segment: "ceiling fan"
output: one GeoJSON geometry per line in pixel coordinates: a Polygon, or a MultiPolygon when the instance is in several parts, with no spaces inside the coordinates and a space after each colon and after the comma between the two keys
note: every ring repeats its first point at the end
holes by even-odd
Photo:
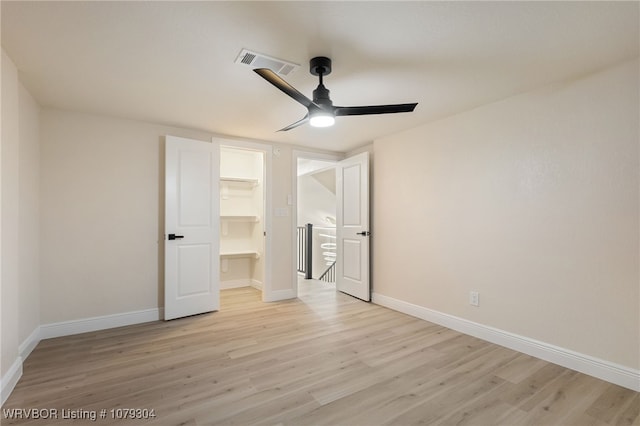
{"type": "Polygon", "coordinates": [[[297,127],[309,121],[310,125],[316,127],[327,127],[334,124],[336,116],[348,116],[382,114],[412,112],[418,103],[365,106],[354,106],[348,107],[334,106],[329,96],[330,91],[323,85],[323,76],[331,74],[331,59],[324,57],[315,57],[310,60],[310,73],[319,77],[319,85],[313,92],[313,100],[311,100],[281,78],[273,70],[266,68],[258,68],[253,70],[277,88],[308,109],[308,113],[300,120],[278,131],[287,131],[297,127]]]}

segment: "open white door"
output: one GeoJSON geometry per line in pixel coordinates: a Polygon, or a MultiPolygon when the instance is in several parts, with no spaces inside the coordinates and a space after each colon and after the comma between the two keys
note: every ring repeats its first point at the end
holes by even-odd
{"type": "Polygon", "coordinates": [[[212,311],[219,309],[219,150],[218,144],[168,136],[166,136],[165,161],[165,299],[164,317],[167,320],[212,311]]]}
{"type": "Polygon", "coordinates": [[[363,300],[370,301],[369,252],[369,155],[367,151],[337,163],[336,172],[337,230],[336,228],[337,239],[336,286],[338,290],[363,300]]]}

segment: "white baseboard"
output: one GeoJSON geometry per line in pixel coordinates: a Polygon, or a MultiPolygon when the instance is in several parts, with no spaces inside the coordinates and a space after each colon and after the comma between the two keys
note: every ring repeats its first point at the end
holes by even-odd
{"type": "Polygon", "coordinates": [[[221,290],[238,288],[251,286],[251,281],[253,280],[247,279],[238,279],[234,280],[228,280],[220,281],[220,288],[221,290]]]}
{"type": "Polygon", "coordinates": [[[33,331],[18,347],[18,356],[5,375],[0,378],[0,405],[4,404],[13,390],[22,375],[23,369],[23,363],[40,341],[40,327],[36,327],[33,331]]]}
{"type": "Polygon", "coordinates": [[[24,360],[28,359],[27,358],[40,341],[41,339],[41,330],[40,325],[33,330],[33,332],[20,344],[18,349],[20,357],[24,360]]]}
{"type": "Polygon", "coordinates": [[[4,404],[15,387],[18,381],[22,375],[22,366],[23,360],[21,356],[18,356],[5,375],[1,377],[0,382],[0,405],[4,404]]]}
{"type": "Polygon", "coordinates": [[[640,392],[640,370],[637,370],[570,350],[474,322],[403,301],[379,294],[374,293],[372,301],[377,304],[478,338],[521,352],[570,369],[640,392]]]}
{"type": "Polygon", "coordinates": [[[44,339],[64,336],[107,329],[124,326],[160,320],[163,318],[163,309],[159,308],[143,310],[109,315],[55,323],[45,324],[40,327],[40,337],[44,339]]]}
{"type": "Polygon", "coordinates": [[[252,279],[237,279],[235,280],[228,280],[220,281],[220,290],[239,288],[246,287],[252,287],[262,291],[262,282],[252,279]]]}
{"type": "Polygon", "coordinates": [[[293,289],[286,289],[282,290],[271,291],[269,295],[263,294],[263,302],[273,302],[283,300],[291,299],[297,297],[293,289]]]}

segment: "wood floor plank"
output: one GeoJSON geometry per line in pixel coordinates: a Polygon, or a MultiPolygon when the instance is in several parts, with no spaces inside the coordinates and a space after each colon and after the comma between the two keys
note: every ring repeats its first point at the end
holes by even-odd
{"type": "Polygon", "coordinates": [[[134,421],[108,417],[94,422],[66,419],[0,419],[3,425],[54,426],[72,424],[125,425],[336,425],[362,426],[423,424],[462,425],[560,425],[583,426],[640,425],[640,394],[449,329],[346,296],[328,284],[302,280],[298,299],[264,304],[258,291],[250,287],[221,291],[221,311],[167,322],[155,322],[41,341],[24,364],[24,374],[2,409],[34,408],[99,410],[125,408],[153,408],[156,417],[134,421]]]}
{"type": "Polygon", "coordinates": [[[552,384],[554,380],[558,380],[563,373],[568,373],[568,370],[554,364],[547,363],[545,366],[531,373],[531,375],[517,384],[518,385],[509,386],[505,393],[500,398],[511,405],[516,406],[526,411],[536,404],[530,402],[533,399],[546,397],[545,389],[552,384]]]}
{"type": "Polygon", "coordinates": [[[586,411],[586,413],[597,419],[601,420],[609,424],[632,425],[640,413],[640,394],[636,393],[635,395],[623,388],[615,385],[608,385],[605,390],[599,397],[586,411]]]}
{"type": "Polygon", "coordinates": [[[543,367],[547,363],[544,361],[525,354],[521,354],[509,363],[496,371],[495,375],[513,383],[517,384],[528,377],[534,372],[543,367]]]}
{"type": "Polygon", "coordinates": [[[554,381],[553,385],[546,388],[544,393],[549,395],[528,411],[529,415],[525,423],[531,425],[547,424],[555,422],[562,424],[567,423],[571,423],[567,419],[585,412],[607,387],[607,385],[598,380],[580,373],[570,372],[574,374],[567,374],[563,375],[565,380],[554,381]]]}

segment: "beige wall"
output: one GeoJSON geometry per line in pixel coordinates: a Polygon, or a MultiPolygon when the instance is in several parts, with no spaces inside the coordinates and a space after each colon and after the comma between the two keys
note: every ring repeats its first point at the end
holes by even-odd
{"type": "Polygon", "coordinates": [[[19,200],[19,300],[19,342],[24,342],[40,325],[40,281],[39,254],[40,250],[39,213],[40,196],[39,121],[40,107],[26,89],[20,84],[19,89],[19,200]]]}
{"type": "Polygon", "coordinates": [[[639,219],[639,103],[638,60],[577,80],[553,85],[375,141],[374,232],[374,292],[380,294],[636,369],[640,368],[639,219]],[[472,307],[467,303],[471,289],[480,292],[480,307],[472,307]]]}
{"type": "MultiPolygon", "coordinates": [[[[160,192],[163,185],[163,136],[167,134],[207,141],[213,136],[209,133],[121,119],[44,108],[41,115],[42,230],[41,234],[42,298],[41,323],[45,324],[155,308],[163,305],[163,262],[161,246],[163,235],[163,196],[160,192]]],[[[272,217],[273,234],[272,285],[273,290],[291,290],[291,242],[292,217],[272,217]]],[[[286,206],[286,196],[291,193],[291,147],[281,146],[279,156],[273,156],[272,196],[274,208],[286,206]]]]}
{"type": "Polygon", "coordinates": [[[9,370],[20,366],[21,347],[39,326],[39,122],[39,106],[19,81],[16,67],[2,50],[2,129],[0,149],[1,165],[1,247],[2,253],[0,265],[1,323],[1,349],[0,372],[4,386],[17,376],[8,377],[9,370]]]}
{"type": "Polygon", "coordinates": [[[2,97],[1,150],[0,154],[1,166],[1,239],[2,254],[0,267],[1,299],[2,304],[1,317],[2,340],[1,357],[1,370],[3,379],[9,369],[18,357],[19,338],[18,333],[18,217],[18,153],[19,147],[18,138],[19,133],[18,110],[18,87],[17,70],[8,56],[2,51],[1,69],[2,73],[1,89],[2,97]]]}

